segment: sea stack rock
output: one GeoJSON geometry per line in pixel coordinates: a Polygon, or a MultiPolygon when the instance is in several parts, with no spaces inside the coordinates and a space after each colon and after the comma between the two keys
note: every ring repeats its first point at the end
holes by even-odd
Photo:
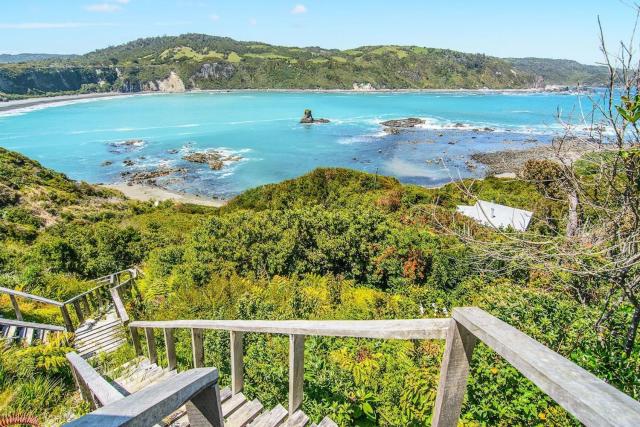
{"type": "Polygon", "coordinates": [[[314,118],[310,109],[305,109],[304,114],[299,123],[306,124],[323,123],[327,123],[331,122],[327,119],[323,118],[318,119],[314,119],[314,118]]]}

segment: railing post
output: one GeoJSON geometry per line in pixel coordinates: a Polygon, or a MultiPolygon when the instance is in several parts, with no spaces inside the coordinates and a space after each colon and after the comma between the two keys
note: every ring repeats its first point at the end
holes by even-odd
{"type": "Polygon", "coordinates": [[[217,381],[214,386],[206,388],[196,396],[186,403],[187,418],[191,427],[223,427],[224,425],[222,413],[220,393],[217,381]]]}
{"type": "Polygon", "coordinates": [[[163,330],[164,334],[166,351],[169,371],[176,369],[177,362],[176,361],[175,345],[174,328],[166,328],[163,330]]]}
{"type": "Polygon", "coordinates": [[[135,327],[130,327],[130,330],[132,339],[132,343],[134,347],[135,352],[137,356],[142,356],[143,354],[141,346],[140,339],[137,328],[135,327]]]}
{"type": "Polygon", "coordinates": [[[303,398],[304,368],[304,349],[305,335],[290,335],[289,356],[289,414],[293,415],[301,406],[303,398]]]}
{"type": "Polygon", "coordinates": [[[87,296],[85,293],[80,299],[80,301],[86,312],[87,316],[91,316],[91,312],[92,312],[90,305],[89,305],[87,296]]]}
{"type": "Polygon", "coordinates": [[[101,288],[98,288],[92,293],[95,301],[97,305],[97,309],[101,312],[103,309],[103,297],[101,293],[101,288]]]}
{"type": "Polygon", "coordinates": [[[14,295],[9,295],[9,297],[15,312],[17,320],[23,321],[23,317],[19,308],[18,302],[17,301],[14,295]]]}
{"type": "Polygon", "coordinates": [[[74,300],[72,304],[73,304],[74,309],[78,318],[79,325],[80,323],[81,325],[84,321],[84,316],[82,312],[82,309],[78,300],[74,300]]]}
{"type": "Polygon", "coordinates": [[[204,367],[204,360],[203,337],[203,329],[191,329],[192,341],[192,350],[193,356],[194,368],[199,368],[204,367]]]}
{"type": "Polygon", "coordinates": [[[67,332],[72,332],[74,331],[74,327],[66,305],[62,305],[60,308],[63,319],[67,332]]]}
{"type": "Polygon", "coordinates": [[[234,395],[242,391],[243,387],[243,377],[244,373],[243,356],[243,340],[244,332],[232,331],[230,333],[230,344],[231,356],[232,394],[234,395]]]}
{"type": "Polygon", "coordinates": [[[432,427],[457,427],[465,394],[473,350],[477,341],[476,337],[460,324],[451,318],[451,324],[447,332],[445,348],[441,366],[439,383],[432,422],[432,427]]]}
{"type": "Polygon", "coordinates": [[[155,340],[153,328],[144,328],[145,336],[147,343],[148,354],[150,363],[152,364],[157,363],[158,360],[155,340]]]}

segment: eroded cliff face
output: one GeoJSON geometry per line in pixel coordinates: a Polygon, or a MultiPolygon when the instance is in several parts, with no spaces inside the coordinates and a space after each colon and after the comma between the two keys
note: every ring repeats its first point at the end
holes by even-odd
{"type": "Polygon", "coordinates": [[[166,78],[161,80],[149,81],[142,83],[142,90],[147,91],[160,92],[175,93],[179,93],[187,91],[185,85],[183,81],[175,71],[171,71],[170,75],[166,78]]]}

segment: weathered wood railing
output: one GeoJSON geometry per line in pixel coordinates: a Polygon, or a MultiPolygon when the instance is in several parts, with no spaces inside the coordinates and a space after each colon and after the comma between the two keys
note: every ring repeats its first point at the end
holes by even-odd
{"type": "Polygon", "coordinates": [[[387,320],[369,321],[242,321],[206,320],[134,321],[129,324],[137,354],[142,355],[138,328],[144,329],[149,357],[153,363],[158,360],[153,329],[163,329],[169,370],[176,367],[174,330],[184,328],[191,330],[193,364],[196,369],[204,366],[203,330],[224,330],[230,332],[232,394],[239,393],[243,387],[243,337],[245,333],[289,334],[289,415],[301,407],[303,394],[304,362],[304,344],[306,336],[324,336],[387,339],[446,339],[432,425],[440,427],[457,427],[465,392],[473,350],[479,339],[504,358],[570,413],[587,426],[640,426],[640,403],[514,328],[478,308],[460,308],[454,310],[452,319],[387,320]]]}
{"type": "MultiPolygon", "coordinates": [[[[113,287],[117,289],[131,284],[139,276],[140,270],[136,267],[118,272],[110,275],[101,277],[92,281],[98,285],[64,302],[62,310],[63,318],[68,330],[74,331],[74,326],[68,314],[67,306],[72,306],[74,310],[79,323],[82,323],[87,317],[101,312],[112,298],[118,314],[123,307],[121,299],[117,300],[114,297],[113,287]],[[127,279],[123,281],[122,278],[126,275],[127,279]],[[118,304],[120,303],[120,310],[118,304]]],[[[120,295],[119,290],[115,293],[120,295]]]]}
{"type": "Polygon", "coordinates": [[[185,405],[190,426],[194,427],[205,426],[223,427],[220,392],[218,385],[218,371],[214,368],[192,369],[126,397],[105,380],[83,359],[75,353],[68,353],[67,358],[71,364],[74,377],[80,389],[84,399],[92,403],[93,407],[98,409],[93,412],[67,424],[67,426],[103,426],[107,427],[126,426],[149,426],[156,425],[165,417],[185,405]]]}
{"type": "Polygon", "coordinates": [[[42,341],[46,341],[47,335],[51,332],[64,332],[65,328],[60,326],[21,321],[22,320],[17,320],[0,318],[0,335],[9,343],[15,340],[24,340],[28,346],[36,339],[42,341]]]}
{"type": "Polygon", "coordinates": [[[96,286],[66,301],[62,302],[39,296],[3,287],[0,287],[0,294],[4,294],[8,295],[15,312],[17,320],[22,321],[23,317],[18,302],[18,298],[28,299],[39,303],[51,305],[59,308],[66,330],[72,332],[76,329],[70,313],[69,306],[73,307],[78,323],[82,323],[87,317],[100,312],[105,308],[111,300],[114,294],[111,290],[113,286],[117,289],[116,294],[120,296],[119,301],[112,299],[120,316],[123,307],[121,290],[133,284],[136,279],[143,273],[136,266],[132,268],[108,275],[94,280],[96,286]]]}

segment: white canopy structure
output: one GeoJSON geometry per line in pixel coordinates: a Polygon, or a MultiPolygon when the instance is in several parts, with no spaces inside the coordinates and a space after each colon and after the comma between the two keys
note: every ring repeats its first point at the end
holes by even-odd
{"type": "Polygon", "coordinates": [[[463,215],[474,219],[480,223],[487,226],[493,227],[497,229],[504,229],[511,227],[517,231],[526,231],[533,215],[531,212],[510,207],[485,201],[480,200],[473,206],[458,205],[457,211],[463,215]]]}

